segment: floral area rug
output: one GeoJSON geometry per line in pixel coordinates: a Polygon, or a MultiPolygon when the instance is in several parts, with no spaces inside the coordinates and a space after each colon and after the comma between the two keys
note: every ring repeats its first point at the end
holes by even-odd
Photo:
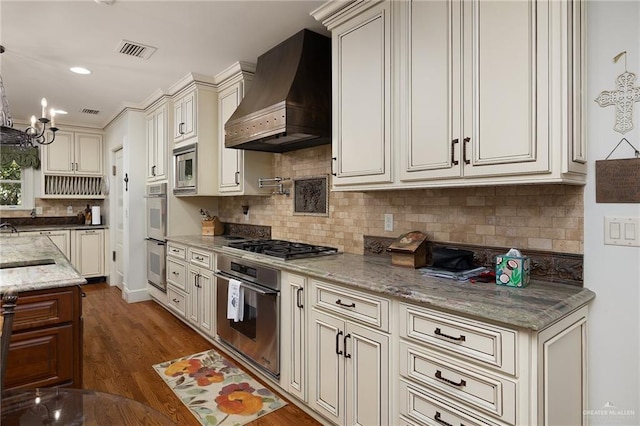
{"type": "Polygon", "coordinates": [[[152,366],[155,370],[183,403],[203,425],[221,425],[238,426],[243,425],[286,405],[286,402],[237,367],[214,350],[199,353],[152,366]]]}

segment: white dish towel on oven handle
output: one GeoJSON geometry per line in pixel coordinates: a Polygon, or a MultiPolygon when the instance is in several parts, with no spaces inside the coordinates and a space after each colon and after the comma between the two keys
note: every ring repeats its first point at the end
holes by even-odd
{"type": "Polygon", "coordinates": [[[240,281],[233,279],[229,279],[228,291],[227,312],[227,319],[233,320],[234,322],[238,322],[243,319],[244,301],[244,292],[240,281]]]}

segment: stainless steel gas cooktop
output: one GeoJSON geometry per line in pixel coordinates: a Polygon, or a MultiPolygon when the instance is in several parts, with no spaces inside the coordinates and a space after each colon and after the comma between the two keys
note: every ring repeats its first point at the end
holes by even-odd
{"type": "Polygon", "coordinates": [[[229,247],[246,251],[253,252],[276,257],[286,260],[328,255],[339,253],[336,248],[324,246],[278,240],[247,240],[249,241],[233,242],[228,244],[229,247]]]}

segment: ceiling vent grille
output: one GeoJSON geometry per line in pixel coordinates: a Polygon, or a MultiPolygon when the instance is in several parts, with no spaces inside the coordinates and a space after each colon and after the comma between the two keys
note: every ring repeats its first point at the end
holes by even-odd
{"type": "Polygon", "coordinates": [[[98,110],[85,108],[80,111],[80,112],[86,114],[96,115],[99,114],[100,111],[98,110]]]}
{"type": "Polygon", "coordinates": [[[144,45],[140,43],[133,42],[125,40],[121,40],[116,50],[120,53],[126,55],[144,59],[148,59],[158,49],[151,46],[144,45]]]}

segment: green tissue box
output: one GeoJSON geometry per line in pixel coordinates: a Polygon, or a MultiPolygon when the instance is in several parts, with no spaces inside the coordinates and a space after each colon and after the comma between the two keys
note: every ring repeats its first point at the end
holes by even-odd
{"type": "Polygon", "coordinates": [[[505,286],[522,288],[528,286],[530,281],[530,261],[529,257],[523,256],[499,255],[495,257],[496,265],[496,284],[505,286]]]}

